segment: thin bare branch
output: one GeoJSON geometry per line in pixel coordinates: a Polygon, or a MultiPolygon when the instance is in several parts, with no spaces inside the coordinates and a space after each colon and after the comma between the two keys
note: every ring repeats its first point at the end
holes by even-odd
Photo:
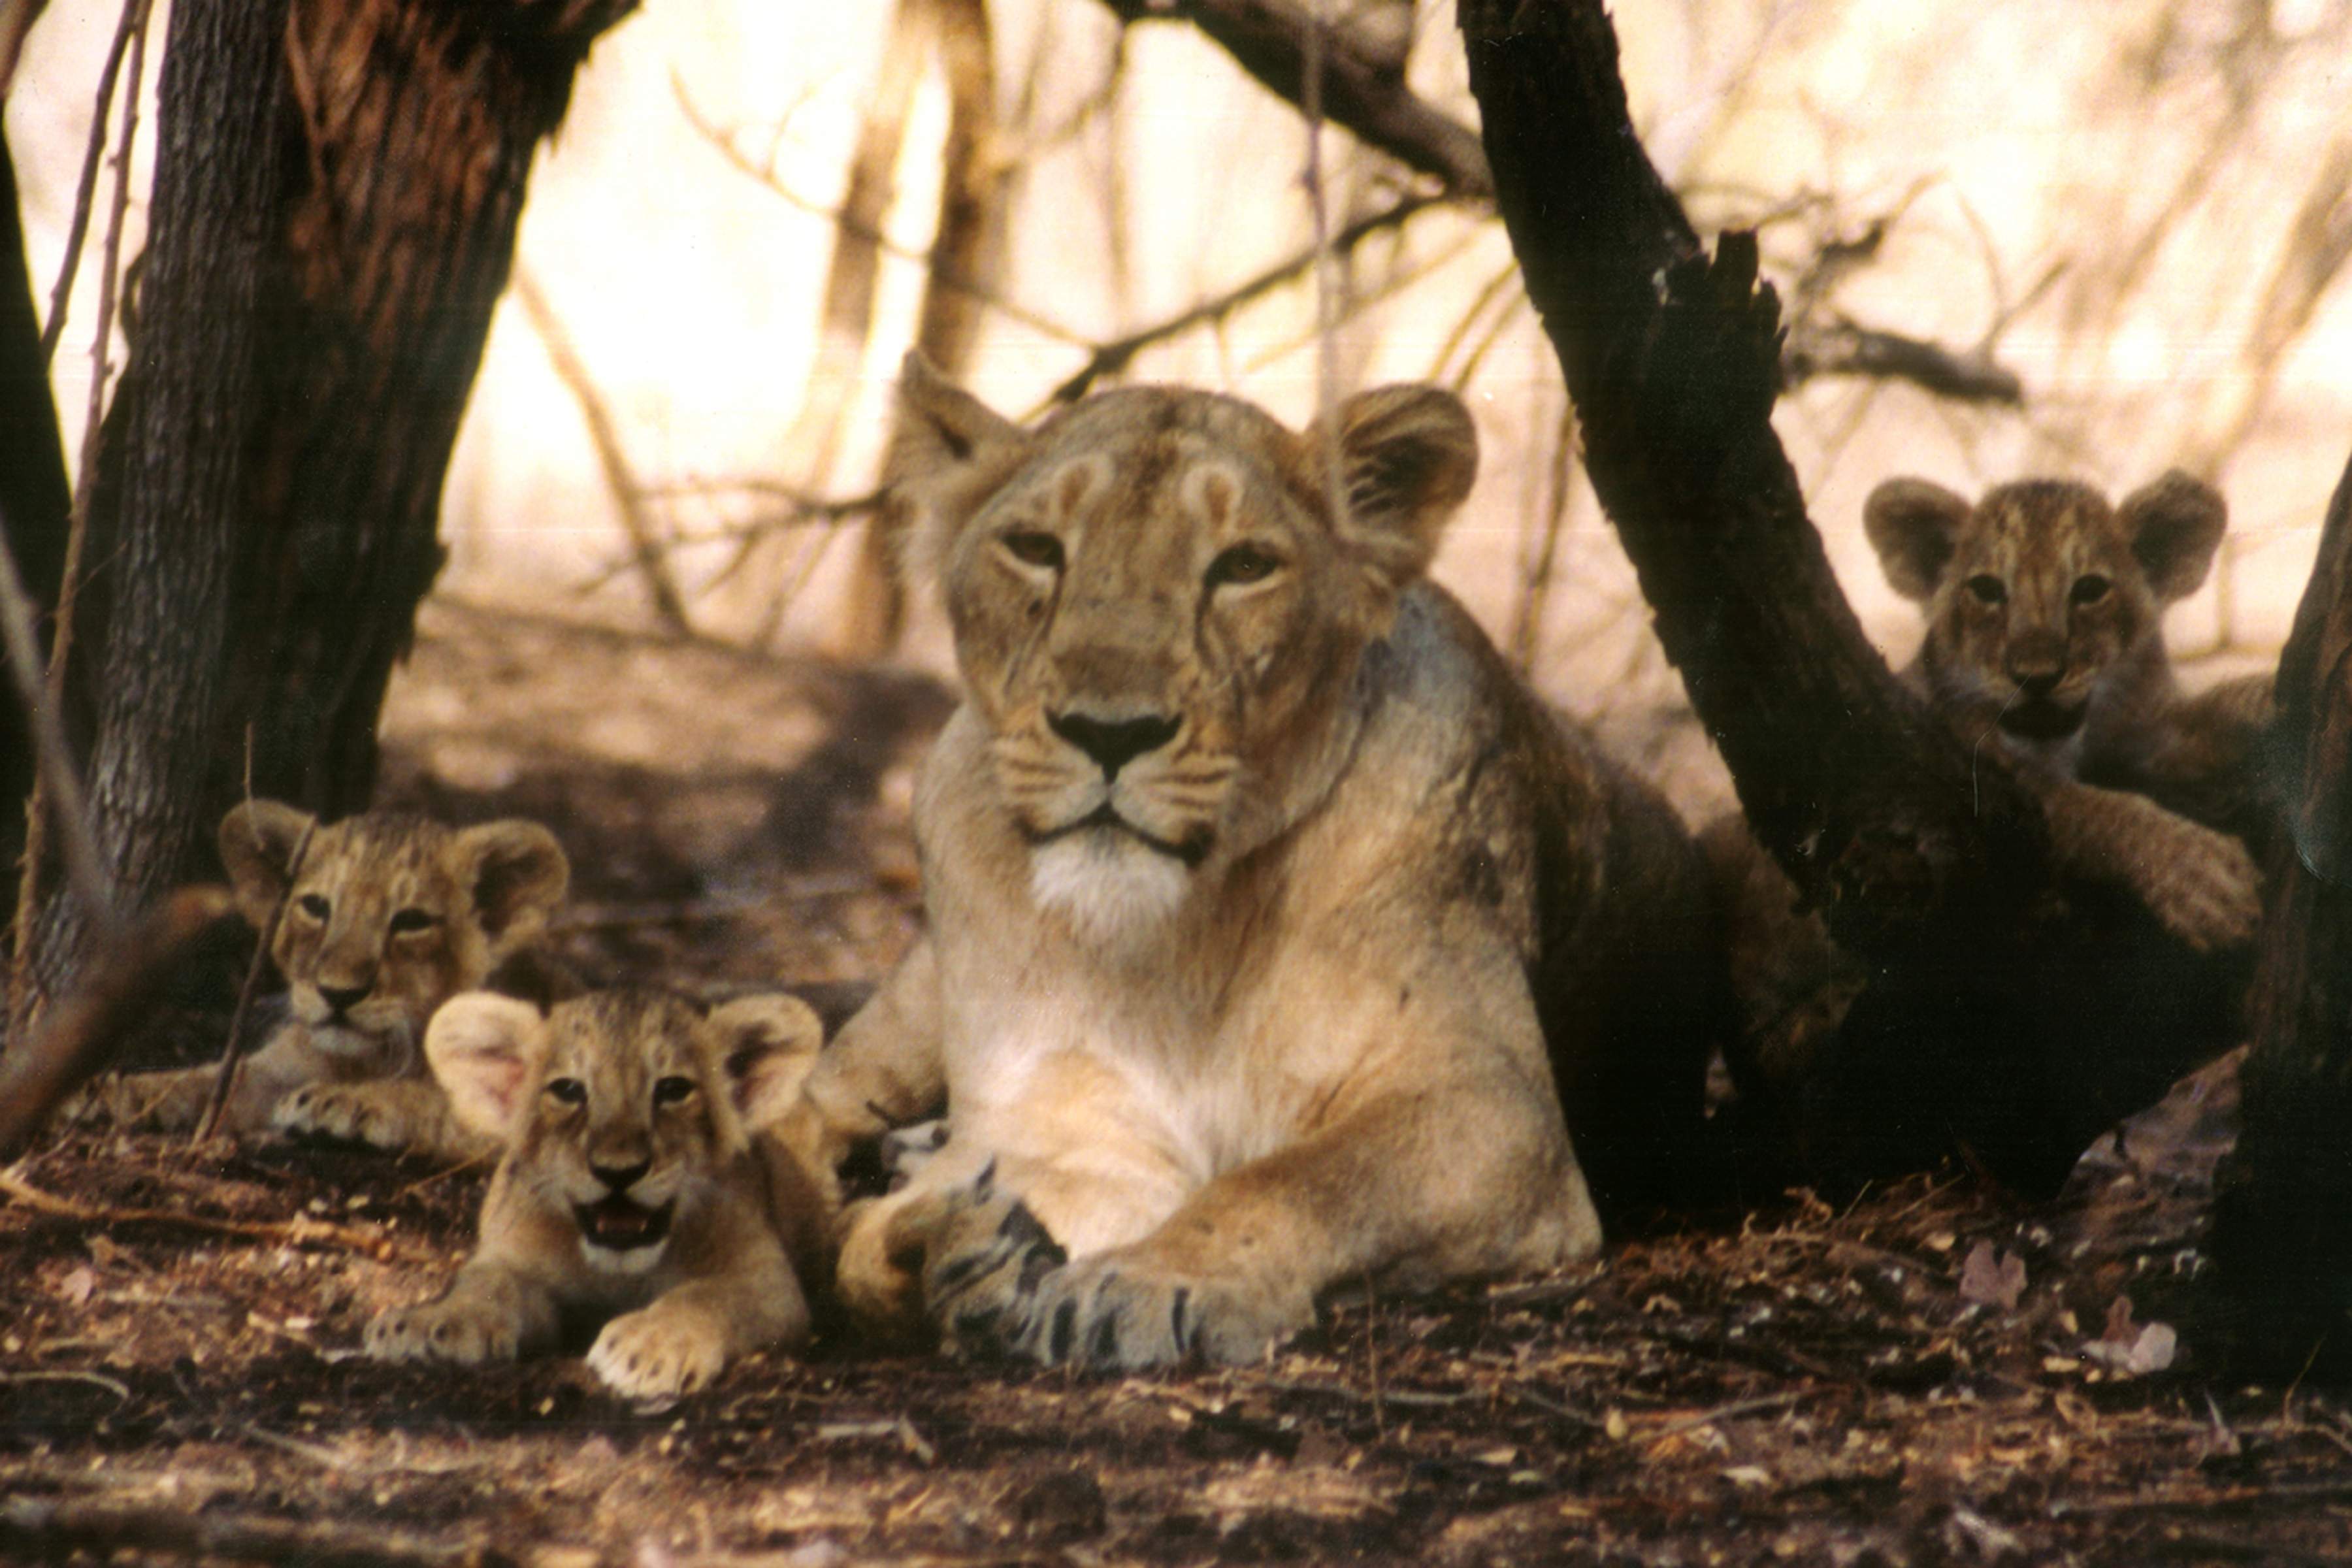
{"type": "Polygon", "coordinates": [[[0,103],[6,100],[25,39],[34,23],[46,9],[47,0],[0,0],[0,103]]]}
{"type": "Polygon", "coordinates": [[[215,1134],[235,1087],[243,1057],[243,1045],[251,1007],[318,824],[315,816],[305,823],[289,858],[284,884],[259,936],[256,951],[247,966],[230,1020],[225,1049],[205,1106],[192,1133],[190,1144],[199,1147],[215,1134]]]}
{"type": "Polygon", "coordinates": [[[2023,386],[2017,374],[1991,358],[1988,349],[1954,350],[1916,337],[1857,325],[1837,315],[1823,323],[1804,322],[1791,327],[1781,355],[1783,384],[1790,388],[1819,376],[1839,375],[1906,381],[1947,400],[2018,406],[2023,403],[2023,386]]]}
{"type": "MultiPolygon", "coordinates": [[[[1410,167],[1437,178],[1448,198],[1483,203],[1493,199],[1493,178],[1476,131],[1417,97],[1407,88],[1391,52],[1342,30],[1331,33],[1318,68],[1320,115],[1410,167]]],[[[1190,21],[1227,51],[1248,74],[1294,106],[1304,103],[1309,64],[1308,40],[1315,20],[1306,8],[1288,0],[1102,0],[1125,24],[1171,19],[1190,21]]]]}
{"type": "Polygon", "coordinates": [[[679,637],[694,637],[695,629],[643,499],[644,491],[623,449],[614,420],[562,322],[533,278],[519,266],[513,272],[511,285],[558,377],[576,402],[630,543],[632,560],[643,581],[655,613],[666,628],[679,637]]]}
{"type": "MultiPolygon", "coordinates": [[[[1223,292],[1152,325],[1093,348],[1086,363],[1047,396],[1045,406],[1069,402],[1084,395],[1097,379],[1122,372],[1142,349],[1221,320],[1273,290],[1313,270],[1321,252],[1312,245],[1223,292]]],[[[1410,195],[1387,208],[1349,224],[1330,237],[1329,249],[1335,255],[1344,255],[1374,234],[1401,226],[1415,215],[1444,201],[1441,196],[1410,195]]]]}
{"type": "MultiPolygon", "coordinates": [[[[126,0],[101,75],[65,250],[51,296],[50,310],[41,338],[44,363],[52,360],[62,330],[87,232],[97,180],[103,159],[107,128],[121,68],[134,31],[142,36],[151,0],[126,0]]],[[[127,118],[135,120],[138,96],[138,73],[135,68],[127,118]]]]}

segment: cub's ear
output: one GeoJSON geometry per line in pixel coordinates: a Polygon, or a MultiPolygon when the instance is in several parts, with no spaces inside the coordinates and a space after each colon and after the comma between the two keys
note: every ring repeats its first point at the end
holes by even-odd
{"type": "Polygon", "coordinates": [[[1922,603],[1931,598],[1953,554],[1958,538],[1973,511],[1963,497],[1930,481],[1914,478],[1898,478],[1881,482],[1867,499],[1864,510],[1865,532],[1879,556],[1887,581],[1900,595],[1922,603]]]}
{"type": "MultiPolygon", "coordinates": [[[[1460,399],[1433,385],[1410,384],[1375,388],[1349,398],[1335,413],[1339,489],[1346,501],[1342,537],[1357,547],[1375,578],[1399,588],[1425,571],[1452,515],[1471,492],[1479,459],[1475,427],[1460,399]]],[[[1301,437],[1310,474],[1322,474],[1332,438],[1319,422],[1301,437]]]]}
{"type": "Polygon", "coordinates": [[[803,1082],[817,1061],[824,1037],[823,1026],[815,1012],[797,997],[776,993],[739,998],[711,1011],[707,1023],[718,1043],[718,1057],[730,1097],[747,1130],[755,1131],[775,1121],[795,1102],[803,1082]]]}
{"type": "Polygon", "coordinates": [[[278,801],[255,798],[234,807],[221,822],[217,837],[220,857],[232,883],[238,910],[257,931],[264,929],[289,889],[295,849],[316,820],[309,814],[278,801]]]}
{"type": "Polygon", "coordinates": [[[2215,489],[2177,468],[2124,499],[2116,513],[2158,601],[2168,604],[2195,591],[2203,583],[2227,526],[2227,503],[2215,489]]]}
{"type": "Polygon", "coordinates": [[[1029,434],[949,381],[918,352],[908,352],[898,384],[898,416],[883,467],[882,488],[893,504],[907,511],[902,568],[908,576],[926,581],[936,576],[954,537],[986,498],[1011,475],[1031,447],[1029,434]]]}
{"type": "Polygon", "coordinates": [[[458,876],[470,893],[489,942],[492,963],[537,939],[568,890],[569,866],[561,846],[545,827],[524,819],[503,819],[462,830],[454,839],[458,876]]]}
{"type": "Polygon", "coordinates": [[[519,1125],[547,1061],[548,1043],[546,1021],[529,1003],[487,992],[470,992],[452,997],[434,1014],[425,1030],[425,1053],[431,1073],[447,1095],[457,1121],[467,1129],[504,1142],[519,1125]]]}

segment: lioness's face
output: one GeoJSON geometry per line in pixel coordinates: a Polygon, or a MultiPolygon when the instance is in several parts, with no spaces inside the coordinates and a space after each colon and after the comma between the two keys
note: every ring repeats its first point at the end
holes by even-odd
{"type": "Polygon", "coordinates": [[[414,816],[379,812],[315,827],[308,815],[278,803],[255,800],[232,810],[219,829],[220,848],[247,916],[262,929],[284,900],[270,953],[289,987],[289,1005],[317,1047],[332,1053],[379,1058],[388,1068],[411,1060],[428,1017],[447,996],[478,984],[507,952],[537,934],[563,893],[569,870],[554,838],[534,824],[510,820],[457,832],[414,816]]]}
{"type": "Polygon", "coordinates": [[[2078,735],[2101,700],[2138,671],[2133,656],[2159,646],[2162,608],[2201,583],[2227,520],[2219,495],[2177,472],[2112,506],[2096,490],[2071,481],[2029,480],[1997,487],[1972,508],[1953,493],[1918,480],[1891,480],[1873,493],[1865,518],[1893,584],[1920,600],[1928,624],[1922,661],[1939,702],[2021,749],[2061,747],[2078,735]]]}
{"type": "Polygon", "coordinates": [[[1457,401],[1431,388],[1386,389],[1349,404],[1330,446],[1349,503],[1336,521],[1325,438],[1294,434],[1252,405],[1210,395],[1153,387],[1112,392],[1075,405],[1033,434],[1012,426],[919,370],[909,370],[908,425],[893,458],[893,482],[931,504],[930,542],[971,700],[991,728],[995,789],[1031,856],[1033,896],[1100,934],[1147,927],[1180,905],[1200,879],[1282,831],[1328,783],[1334,741],[1351,718],[1349,693],[1363,649],[1385,630],[1398,591],[1419,572],[1475,468],[1475,435],[1457,401]]]}

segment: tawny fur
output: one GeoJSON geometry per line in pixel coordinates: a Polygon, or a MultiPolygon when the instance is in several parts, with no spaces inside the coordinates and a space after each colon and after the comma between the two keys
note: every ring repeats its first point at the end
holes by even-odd
{"type": "Polygon", "coordinates": [[[1714,1015],[1709,921],[1695,853],[1670,810],[1539,707],[1455,603],[1420,575],[1475,470],[1475,434],[1458,401],[1430,387],[1387,387],[1348,401],[1332,435],[1294,434],[1246,403],[1153,387],[1103,394],[1024,432],[910,362],[890,480],[919,513],[914,558],[942,587],[968,694],[922,771],[915,806],[929,931],[813,1074],[786,1134],[820,1163],[945,1101],[951,1135],[902,1189],[848,1215],[837,1284],[845,1305],[877,1332],[929,1323],[959,1347],[1108,1364],[1245,1359],[1310,1321],[1318,1296],[1343,1281],[1412,1285],[1554,1266],[1600,1245],[1595,1196],[1633,1198],[1686,1153],[1714,1015]]]}
{"type": "MultiPolygon", "coordinates": [[[[242,913],[260,931],[285,900],[270,956],[288,984],[284,1021],[240,1067],[222,1126],[240,1134],[268,1129],[446,1157],[467,1157],[487,1149],[451,1119],[446,1100],[427,1074],[420,1046],[428,1019],[447,997],[475,987],[538,941],[568,887],[568,862],[551,835],[537,824],[512,818],[457,830],[413,815],[378,811],[314,828],[310,816],[277,801],[257,800],[236,806],[222,822],[218,845],[242,913]],[[311,833],[297,868],[293,857],[307,827],[311,833]]],[[[99,1089],[100,1100],[119,1121],[167,1129],[193,1126],[206,1102],[218,1069],[213,1067],[126,1076],[99,1089]]]]}
{"type": "Polygon", "coordinates": [[[795,1097],[822,1040],[815,1014],[789,995],[746,997],[708,1012],[665,993],[600,992],[561,1004],[544,1018],[529,1003],[478,992],[451,1000],[434,1019],[425,1042],[433,1069],[461,1121],[504,1151],[483,1205],[478,1247],[442,1295],[415,1307],[386,1310],[368,1326],[365,1349],[379,1359],[480,1363],[556,1350],[568,1331],[598,1328],[588,1363],[615,1393],[640,1401],[669,1398],[704,1386],[740,1355],[802,1343],[810,1325],[803,1281],[822,1277],[830,1188],[761,1130],[795,1097]]]}

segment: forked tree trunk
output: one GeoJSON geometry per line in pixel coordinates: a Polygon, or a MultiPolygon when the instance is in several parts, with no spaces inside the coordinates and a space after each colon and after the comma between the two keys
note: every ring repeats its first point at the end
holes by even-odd
{"type": "Polygon", "coordinates": [[[2234,977],[2228,963],[2192,955],[2136,905],[2060,881],[2037,801],[1992,758],[1976,759],[1892,674],[1865,639],[1837,584],[1769,417],[1780,384],[1780,315],[1774,290],[1759,283],[1753,235],[1725,234],[1711,259],[1631,129],[1610,23],[1600,0],[1461,0],[1458,11],[1500,211],[1576,405],[1588,473],[1636,570],[1664,645],[1727,761],[1754,833],[1826,920],[1833,937],[1874,974],[1838,1037],[1819,1122],[1853,1139],[1852,1164],[1906,1161],[1923,1133],[1959,1141],[2022,1188],[2052,1188],[2102,1126],[2160,1094],[2172,1077],[2227,1041],[2234,977]]]}
{"type": "MultiPolygon", "coordinates": [[[[96,713],[94,793],[102,840],[133,906],[207,867],[213,826],[247,787],[337,816],[364,806],[374,780],[376,717],[393,664],[409,647],[415,607],[439,568],[438,494],[495,304],[507,281],[531,157],[561,119],[590,43],[634,7],[635,0],[178,0],[163,71],[153,220],[132,359],[110,414],[88,558],[103,568],[93,581],[85,683],[96,713]]],[[[64,898],[51,900],[39,937],[41,987],[52,995],[75,963],[77,920],[64,898]]]]}
{"type": "Polygon", "coordinates": [[[2253,1042],[2242,1073],[2242,1131],[2219,1183],[2213,1247],[2225,1286],[2250,1309],[2253,1321],[2241,1341],[2251,1368],[2293,1376],[2319,1353],[2337,1381],[2352,1369],[2352,464],[2347,466],[2328,510],[2315,566],[2280,665],[2277,690],[2281,713],[2277,763],[2288,829],[2268,868],[2268,921],[2252,996],[2253,1042]]]}

